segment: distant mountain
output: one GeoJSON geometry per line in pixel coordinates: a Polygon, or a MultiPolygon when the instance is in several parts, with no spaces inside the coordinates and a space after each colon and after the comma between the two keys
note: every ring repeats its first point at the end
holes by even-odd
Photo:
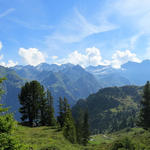
{"type": "Polygon", "coordinates": [[[0,77],[6,77],[6,79],[3,83],[3,88],[5,92],[4,95],[3,95],[1,100],[5,107],[10,107],[10,111],[13,112],[14,112],[16,118],[19,118],[19,115],[18,110],[19,106],[18,95],[20,91],[20,88],[24,85],[25,81],[26,80],[24,80],[18,76],[14,70],[0,66],[0,77]]]}
{"type": "Polygon", "coordinates": [[[37,75],[39,72],[34,66],[28,65],[26,66],[18,65],[14,67],[11,67],[11,69],[15,71],[20,77],[28,80],[35,80],[37,75]]]}
{"type": "Polygon", "coordinates": [[[89,94],[96,93],[100,89],[106,87],[115,86],[134,85],[132,84],[139,85],[144,85],[148,79],[150,81],[150,70],[149,68],[150,64],[150,60],[146,60],[140,63],[130,62],[122,65],[121,69],[115,69],[110,66],[90,66],[85,69],[78,65],[68,64],[59,65],[53,64],[49,64],[43,63],[36,66],[29,66],[31,65],[23,66],[19,65],[11,68],[0,67],[0,76],[7,76],[8,80],[5,83],[6,92],[5,99],[6,104],[12,107],[13,111],[18,109],[19,104],[18,103],[18,98],[17,96],[21,86],[23,85],[25,81],[37,80],[47,88],[51,91],[55,99],[55,108],[57,108],[57,103],[59,96],[66,97],[71,105],[72,107],[78,99],[87,97],[89,94]]]}
{"type": "Polygon", "coordinates": [[[10,68],[12,69],[16,71],[16,72],[20,77],[25,79],[29,81],[32,80],[37,80],[43,85],[51,91],[55,99],[55,108],[58,104],[57,103],[59,96],[66,97],[71,105],[75,104],[78,99],[81,98],[87,97],[89,94],[97,92],[99,88],[101,88],[100,84],[99,83],[92,74],[83,69],[81,66],[77,65],[69,64],[65,64],[60,66],[55,64],[51,64],[51,65],[44,63],[43,63],[39,65],[34,67],[35,66],[28,66],[30,65],[24,66],[17,66],[10,68]]]}
{"type": "Polygon", "coordinates": [[[132,84],[141,85],[145,84],[147,80],[150,80],[150,60],[145,60],[140,63],[133,62],[129,62],[123,65],[122,66],[122,75],[127,77],[131,83],[132,84]]]}
{"type": "Polygon", "coordinates": [[[145,60],[140,63],[133,62],[129,62],[122,65],[120,69],[115,69],[110,66],[90,66],[86,68],[86,72],[87,71],[94,75],[101,85],[103,87],[115,86],[132,85],[140,85],[140,86],[145,84],[147,80],[150,80],[150,60],[145,60]]]}
{"type": "Polygon", "coordinates": [[[72,109],[73,115],[76,119],[80,118],[81,114],[84,110],[88,110],[89,116],[89,121],[91,129],[92,132],[95,133],[110,132],[119,130],[128,127],[134,127],[135,125],[136,118],[136,114],[139,110],[139,103],[142,98],[141,94],[142,92],[142,87],[132,86],[125,86],[121,87],[113,87],[101,89],[96,93],[89,96],[85,99],[80,99],[72,109]]]}
{"type": "Polygon", "coordinates": [[[128,80],[128,79],[123,73],[122,75],[122,70],[120,69],[115,69],[110,66],[103,66],[99,65],[101,66],[90,66],[86,68],[86,72],[87,71],[94,75],[101,85],[103,87],[117,86],[130,85],[130,80],[128,80]]]}

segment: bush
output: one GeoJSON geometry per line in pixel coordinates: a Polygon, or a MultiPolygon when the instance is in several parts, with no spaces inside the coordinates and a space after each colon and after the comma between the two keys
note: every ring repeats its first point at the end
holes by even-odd
{"type": "Polygon", "coordinates": [[[27,150],[27,146],[24,145],[19,143],[19,141],[14,137],[8,134],[4,133],[3,133],[1,134],[0,135],[0,150],[27,150]]]}
{"type": "Polygon", "coordinates": [[[135,150],[135,146],[130,139],[126,137],[127,138],[124,138],[120,140],[116,140],[113,144],[111,148],[111,150],[135,150]]]}
{"type": "Polygon", "coordinates": [[[1,115],[0,118],[0,135],[2,133],[6,133],[10,134],[14,131],[16,123],[14,120],[13,115],[11,114],[4,114],[6,115],[1,115]]]}

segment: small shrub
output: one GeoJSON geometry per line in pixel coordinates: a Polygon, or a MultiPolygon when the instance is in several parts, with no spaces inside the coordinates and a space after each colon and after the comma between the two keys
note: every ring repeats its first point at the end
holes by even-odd
{"type": "Polygon", "coordinates": [[[124,138],[120,140],[116,140],[113,144],[111,148],[111,150],[135,150],[135,146],[130,139],[126,137],[127,138],[124,138]]]}
{"type": "Polygon", "coordinates": [[[27,150],[28,147],[22,144],[14,137],[8,134],[4,133],[3,133],[1,134],[0,135],[0,150],[27,150]]]}

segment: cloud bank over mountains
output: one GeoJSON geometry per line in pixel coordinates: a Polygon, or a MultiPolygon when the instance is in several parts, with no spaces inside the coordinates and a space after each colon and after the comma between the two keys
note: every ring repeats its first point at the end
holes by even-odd
{"type": "MultiPolygon", "coordinates": [[[[18,64],[18,62],[14,62],[13,60],[8,60],[7,64],[3,59],[4,59],[4,55],[2,54],[0,54],[0,65],[6,67],[12,67],[18,64]]],[[[3,46],[2,42],[0,40],[0,52],[2,50],[3,46]]]]}
{"type": "Polygon", "coordinates": [[[19,54],[23,59],[25,63],[31,65],[35,66],[41,63],[45,62],[45,57],[43,53],[36,48],[30,48],[28,49],[22,48],[19,49],[19,54]]]}
{"type": "MultiPolygon", "coordinates": [[[[61,59],[57,56],[53,56],[50,58],[54,64],[59,64],[59,65],[67,63],[70,63],[76,65],[78,64],[82,66],[83,67],[91,66],[104,65],[110,65],[114,68],[120,68],[122,64],[126,63],[129,61],[137,62],[141,62],[141,60],[137,57],[135,53],[133,53],[129,50],[122,51],[118,50],[113,54],[111,60],[109,60],[103,59],[101,54],[100,49],[99,49],[95,47],[90,47],[92,48],[86,48],[84,53],[80,53],[80,52],[76,50],[67,55],[66,57],[61,59]]],[[[46,61],[46,57],[45,56],[41,51],[36,48],[30,48],[28,49],[22,48],[19,49],[19,54],[23,59],[23,60],[25,63],[26,64],[35,66],[41,63],[48,62],[49,60],[46,61]]]]}

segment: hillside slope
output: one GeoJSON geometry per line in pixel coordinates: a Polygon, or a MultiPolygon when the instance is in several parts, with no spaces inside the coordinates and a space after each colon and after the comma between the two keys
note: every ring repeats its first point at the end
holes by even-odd
{"type": "Polygon", "coordinates": [[[56,128],[48,127],[38,127],[34,128],[22,126],[18,125],[15,135],[16,136],[20,139],[21,143],[23,143],[27,145],[34,150],[111,150],[112,146],[115,141],[119,141],[124,138],[128,137],[136,147],[136,149],[143,150],[149,150],[150,146],[150,138],[149,140],[150,133],[140,128],[130,128],[132,129],[127,128],[123,130],[109,134],[102,134],[92,135],[90,138],[89,144],[86,146],[84,146],[76,144],[72,144],[64,138],[61,131],[57,131],[57,129],[56,128]]]}
{"type": "Polygon", "coordinates": [[[87,109],[89,114],[89,121],[92,133],[100,133],[116,131],[127,127],[134,127],[135,125],[136,118],[136,114],[139,110],[139,103],[142,98],[142,87],[132,86],[125,86],[121,87],[113,87],[101,89],[98,92],[87,97],[87,99],[83,99],[79,100],[75,106],[72,109],[73,114],[76,119],[80,116],[80,112],[81,112],[87,109]]]}
{"type": "Polygon", "coordinates": [[[18,119],[19,119],[19,115],[18,110],[19,106],[18,95],[20,91],[20,88],[24,85],[25,81],[26,80],[24,80],[18,76],[14,70],[0,66],[0,77],[6,77],[6,79],[3,83],[2,85],[5,92],[3,96],[2,95],[2,100],[1,100],[5,107],[10,107],[10,111],[14,113],[15,114],[15,118],[18,119]]]}
{"type": "Polygon", "coordinates": [[[76,101],[80,98],[84,98],[88,96],[88,95],[97,91],[99,90],[97,89],[101,88],[100,84],[97,81],[93,75],[86,71],[80,66],[79,65],[65,64],[60,66],[52,64],[53,65],[51,65],[44,63],[37,66],[36,67],[27,65],[28,66],[16,66],[12,68],[12,69],[16,71],[19,76],[28,80],[38,80],[38,81],[52,92],[52,94],[57,101],[59,97],[59,96],[66,97],[71,105],[75,104],[76,101]]]}
{"type": "Polygon", "coordinates": [[[19,125],[16,130],[15,135],[16,136],[20,139],[21,143],[23,143],[29,145],[34,150],[82,150],[83,147],[77,144],[72,144],[67,140],[64,137],[61,131],[58,131],[58,129],[54,127],[35,127],[36,128],[27,127],[19,125]]]}

